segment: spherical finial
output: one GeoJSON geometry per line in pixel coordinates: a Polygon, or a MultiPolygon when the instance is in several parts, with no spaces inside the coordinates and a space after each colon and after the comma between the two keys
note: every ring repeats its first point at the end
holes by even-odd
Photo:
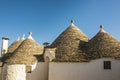
{"type": "Polygon", "coordinates": [[[74,20],[71,20],[71,23],[74,23],[74,20]]]}
{"type": "Polygon", "coordinates": [[[32,32],[29,32],[29,35],[32,35],[32,32]]]}
{"type": "Polygon", "coordinates": [[[103,29],[103,25],[100,25],[100,29],[103,29]]]}
{"type": "Polygon", "coordinates": [[[105,32],[103,28],[103,25],[100,25],[100,32],[105,32]]]}
{"type": "Polygon", "coordinates": [[[28,40],[29,39],[35,40],[32,38],[32,32],[29,32],[28,40]]]}

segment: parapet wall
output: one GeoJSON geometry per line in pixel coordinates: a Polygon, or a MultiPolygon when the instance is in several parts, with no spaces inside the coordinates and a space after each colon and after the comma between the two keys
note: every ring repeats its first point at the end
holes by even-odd
{"type": "Polygon", "coordinates": [[[88,62],[40,62],[36,64],[34,64],[36,65],[32,67],[34,68],[36,66],[36,68],[31,71],[32,72],[26,74],[26,65],[6,65],[5,63],[4,67],[2,67],[3,72],[2,73],[2,80],[119,80],[120,78],[120,60],[113,59],[107,58],[101,58],[103,59],[99,59],[88,62]],[[104,61],[111,61],[111,69],[104,69],[104,61]],[[12,74],[12,78],[11,76],[12,74]]]}
{"type": "Polygon", "coordinates": [[[48,80],[48,63],[44,62],[39,62],[36,66],[36,67],[31,73],[27,73],[26,80],[48,80]]]}
{"type": "Polygon", "coordinates": [[[120,78],[120,60],[110,59],[97,59],[99,60],[94,60],[90,62],[83,62],[79,63],[69,62],[68,63],[62,62],[51,62],[49,65],[49,80],[119,80],[120,78]],[[103,62],[106,61],[111,61],[111,69],[109,70],[105,70],[103,66],[103,62]]]}

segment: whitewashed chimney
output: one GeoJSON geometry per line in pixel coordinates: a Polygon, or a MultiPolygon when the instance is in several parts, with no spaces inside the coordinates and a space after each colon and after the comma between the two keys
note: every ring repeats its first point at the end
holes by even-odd
{"type": "Polygon", "coordinates": [[[9,38],[2,37],[2,44],[1,51],[1,55],[6,54],[8,49],[8,42],[9,38]]]}

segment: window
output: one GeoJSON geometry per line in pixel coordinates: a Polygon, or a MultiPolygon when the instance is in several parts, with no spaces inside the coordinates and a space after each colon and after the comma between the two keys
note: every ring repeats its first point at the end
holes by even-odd
{"type": "Polygon", "coordinates": [[[111,69],[111,61],[104,61],[104,69],[111,69]]]}
{"type": "Polygon", "coordinates": [[[31,66],[26,66],[26,71],[27,73],[31,73],[31,66]]]}

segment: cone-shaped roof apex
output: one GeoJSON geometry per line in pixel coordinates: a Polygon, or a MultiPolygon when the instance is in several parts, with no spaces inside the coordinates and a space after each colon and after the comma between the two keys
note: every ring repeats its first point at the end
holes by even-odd
{"type": "Polygon", "coordinates": [[[101,25],[100,27],[100,31],[89,41],[87,46],[88,48],[88,54],[92,52],[94,55],[98,55],[96,56],[92,56],[95,57],[115,57],[119,55],[120,53],[120,42],[107,32],[105,30],[104,31],[102,26],[101,25]]]}
{"type": "Polygon", "coordinates": [[[64,31],[60,34],[52,44],[52,46],[55,45],[60,45],[57,43],[62,42],[63,42],[64,39],[68,41],[71,39],[75,39],[73,40],[77,39],[85,41],[88,41],[89,38],[76,26],[72,23],[75,21],[71,20],[71,25],[64,31]]]}
{"type": "Polygon", "coordinates": [[[63,56],[66,55],[64,56],[69,56],[69,60],[68,58],[69,61],[71,59],[69,55],[74,56],[72,55],[76,56],[74,55],[79,55],[79,60],[81,56],[81,59],[85,58],[84,57],[81,53],[80,55],[79,45],[80,47],[79,43],[80,45],[80,41],[85,42],[87,42],[89,39],[78,27],[73,24],[73,22],[75,21],[71,20],[71,25],[57,37],[57,38],[51,45],[51,47],[57,47],[56,55],[63,54],[65,55],[61,55],[63,56]]]}

